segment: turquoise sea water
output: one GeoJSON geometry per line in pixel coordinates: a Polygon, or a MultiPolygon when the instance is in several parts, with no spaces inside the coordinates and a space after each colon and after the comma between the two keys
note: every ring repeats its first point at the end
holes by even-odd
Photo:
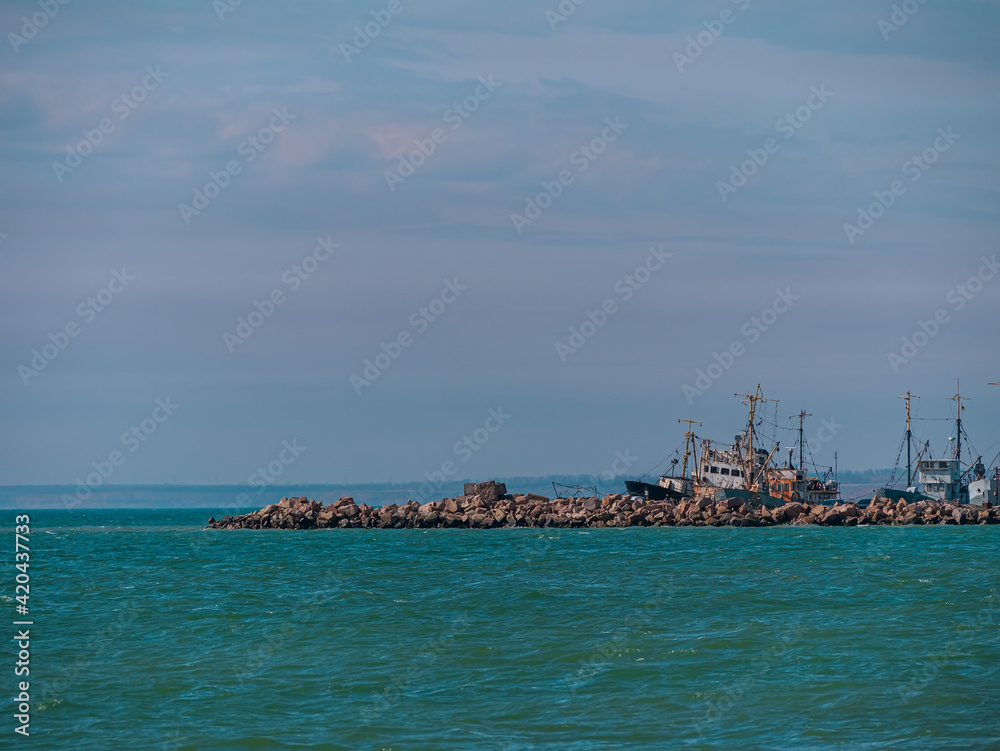
{"type": "MultiPolygon", "coordinates": [[[[703,529],[207,531],[211,511],[31,511],[31,739],[13,735],[15,647],[9,648],[3,690],[9,699],[0,746],[63,749],[552,749],[1000,749],[1000,529],[993,527],[703,529]]],[[[12,551],[3,607],[14,621],[12,551]]],[[[3,511],[0,531],[13,545],[14,511],[3,511]]]]}

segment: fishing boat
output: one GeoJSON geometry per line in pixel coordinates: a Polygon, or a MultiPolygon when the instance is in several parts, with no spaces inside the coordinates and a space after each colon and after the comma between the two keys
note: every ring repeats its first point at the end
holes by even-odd
{"type": "MultiPolygon", "coordinates": [[[[974,479],[969,485],[969,500],[971,504],[989,507],[998,504],[1000,500],[1000,452],[993,462],[993,475],[989,478],[987,469],[980,460],[974,468],[974,479]]],[[[1000,382],[992,382],[990,386],[1000,386],[1000,382]]]]}
{"type": "MultiPolygon", "coordinates": [[[[678,418],[678,422],[688,422],[688,429],[685,433],[685,449],[682,468],[680,474],[661,475],[657,484],[653,484],[638,480],[625,480],[626,490],[629,495],[644,497],[651,501],[676,500],[693,497],[694,493],[693,479],[688,477],[688,462],[693,456],[697,462],[694,443],[695,435],[691,429],[694,424],[702,425],[699,421],[678,418]]],[[[681,462],[675,457],[672,461],[672,469],[676,472],[676,465],[681,462]]]]}
{"type": "Polygon", "coordinates": [[[963,469],[963,437],[970,446],[971,442],[963,425],[964,402],[970,399],[961,395],[960,381],[955,396],[948,399],[956,402],[956,416],[952,438],[953,448],[943,457],[935,458],[931,455],[929,441],[917,452],[915,475],[913,469],[912,449],[916,448],[911,429],[911,399],[915,397],[908,391],[902,398],[906,400],[906,430],[904,436],[907,454],[907,490],[893,489],[891,480],[888,487],[877,489],[874,496],[910,502],[925,500],[984,506],[996,505],[1000,492],[1000,468],[994,468],[992,477],[987,477],[987,470],[980,456],[972,461],[963,469]]]}
{"type": "MultiPolygon", "coordinates": [[[[692,429],[699,421],[687,419],[678,419],[689,424],[685,436],[685,447],[680,474],[663,474],[655,485],[638,479],[626,481],[626,492],[652,500],[705,498],[715,501],[737,498],[752,506],[778,507],[788,502],[800,500],[815,503],[826,503],[839,498],[839,485],[828,478],[809,477],[804,467],[804,443],[802,421],[808,413],[800,412],[800,467],[793,467],[790,458],[787,467],[779,468],[773,464],[778,443],[769,451],[761,447],[757,429],[759,405],[763,402],[778,402],[764,397],[759,384],[754,394],[736,394],[748,408],[747,428],[737,435],[731,445],[704,438],[698,439],[692,429]]],[[[676,472],[677,459],[672,459],[673,471],[676,472]]]]}

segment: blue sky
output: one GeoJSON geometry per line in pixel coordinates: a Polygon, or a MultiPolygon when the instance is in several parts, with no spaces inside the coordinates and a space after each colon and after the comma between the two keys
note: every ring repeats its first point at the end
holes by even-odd
{"type": "MultiPolygon", "coordinates": [[[[737,394],[757,387],[779,401],[777,423],[806,408],[808,436],[826,419],[841,427],[815,447],[818,463],[857,469],[892,465],[902,429],[902,392],[914,390],[922,418],[948,418],[957,377],[968,395],[967,429],[988,460],[1000,449],[1000,358],[997,353],[1000,277],[991,264],[998,250],[999,2],[926,2],[892,30],[893,3],[696,2],[665,8],[662,3],[586,1],[562,21],[545,15],[560,3],[348,2],[242,3],[223,13],[209,0],[161,5],[74,0],[63,6],[8,1],[0,11],[0,276],[3,349],[0,483],[72,483],[121,452],[107,482],[244,482],[294,441],[305,447],[281,467],[283,482],[412,481],[452,461],[456,477],[603,472],[627,449],[636,475],[658,463],[682,440],[678,416],[703,420],[699,434],[728,441],[745,419],[737,394]],[[226,339],[276,291],[281,300],[242,343],[226,339]],[[355,53],[343,51],[367,22],[379,33],[355,53]],[[153,414],[168,396],[178,408],[153,414]],[[29,39],[31,16],[46,23],[29,39]]],[[[947,446],[948,422],[927,420],[917,428],[939,454],[947,446]]]]}

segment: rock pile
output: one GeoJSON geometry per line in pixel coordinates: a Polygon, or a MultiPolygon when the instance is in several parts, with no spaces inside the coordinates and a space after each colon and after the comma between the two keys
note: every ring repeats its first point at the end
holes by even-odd
{"type": "Polygon", "coordinates": [[[866,508],[848,502],[829,506],[789,503],[775,509],[747,507],[739,498],[720,501],[689,499],[676,504],[613,494],[602,497],[552,499],[532,494],[508,495],[503,483],[466,484],[463,495],[421,505],[413,501],[376,507],[356,503],[352,497],[343,497],[329,506],[303,497],[282,498],[280,502],[246,515],[209,520],[209,527],[220,529],[401,528],[442,528],[556,527],[709,526],[761,527],[787,525],[857,526],[861,525],[1000,524],[1000,508],[985,509],[973,506],[925,501],[911,504],[875,498],[866,508]]]}

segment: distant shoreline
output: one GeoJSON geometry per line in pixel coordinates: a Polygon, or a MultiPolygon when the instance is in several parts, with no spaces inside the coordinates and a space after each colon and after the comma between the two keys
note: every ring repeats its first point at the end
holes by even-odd
{"type": "MultiPolygon", "coordinates": [[[[263,488],[234,484],[206,485],[138,484],[106,485],[92,490],[90,497],[83,501],[77,499],[77,485],[0,485],[0,510],[35,510],[182,509],[226,509],[229,514],[246,513],[260,508],[275,498],[305,496],[327,503],[333,502],[344,496],[352,496],[360,502],[377,507],[400,501],[413,500],[421,504],[460,494],[468,479],[458,478],[442,483],[421,482],[276,484],[263,488]]],[[[553,496],[552,482],[569,486],[596,487],[601,495],[624,492],[624,476],[609,482],[597,476],[581,475],[552,475],[542,477],[496,478],[528,493],[553,496]]],[[[841,472],[840,476],[849,480],[866,479],[864,483],[854,484],[841,479],[843,498],[871,497],[872,490],[885,484],[891,470],[869,470],[864,472],[841,472]]]]}

